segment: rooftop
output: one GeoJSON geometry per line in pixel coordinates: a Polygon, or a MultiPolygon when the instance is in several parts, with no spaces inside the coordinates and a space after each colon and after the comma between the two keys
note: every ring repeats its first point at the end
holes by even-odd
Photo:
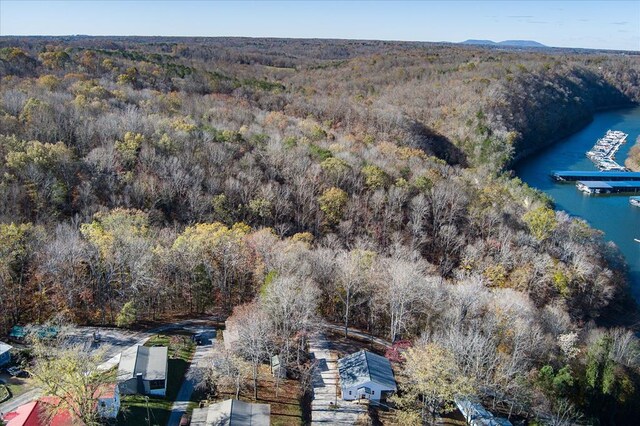
{"type": "Polygon", "coordinates": [[[640,181],[597,181],[581,180],[577,183],[583,185],[586,187],[596,189],[628,188],[631,189],[640,188],[640,181]]]}
{"type": "Polygon", "coordinates": [[[341,382],[342,387],[351,387],[366,383],[370,381],[384,386],[389,390],[396,390],[396,384],[390,362],[387,358],[372,353],[365,350],[362,350],[339,360],[338,365],[341,382]]]}
{"type": "Polygon", "coordinates": [[[193,426],[230,426],[238,425],[249,426],[269,426],[270,422],[270,405],[249,403],[233,399],[228,399],[205,408],[195,409],[194,408],[190,424],[193,426]]]}
{"type": "Polygon", "coordinates": [[[612,176],[621,177],[635,177],[640,178],[640,172],[634,172],[612,171],[554,171],[553,174],[563,175],[570,176],[587,176],[614,177],[612,176]]]}
{"type": "Polygon", "coordinates": [[[69,411],[63,410],[56,414],[51,418],[47,420],[46,408],[46,404],[57,404],[56,399],[43,397],[39,400],[30,402],[19,407],[14,411],[5,414],[3,418],[8,426],[79,426],[83,424],[80,420],[73,418],[69,411]]]}
{"type": "Polygon", "coordinates": [[[578,181],[578,184],[581,184],[589,188],[594,189],[611,189],[612,187],[609,183],[602,181],[578,181]]]}
{"type": "Polygon", "coordinates": [[[8,344],[1,341],[0,342],[0,354],[2,354],[12,349],[12,346],[8,344]]]}
{"type": "Polygon", "coordinates": [[[167,375],[168,347],[154,347],[136,346],[129,348],[122,352],[118,368],[117,381],[123,381],[128,380],[137,376],[137,374],[142,374],[143,380],[164,380],[167,375]]]}
{"type": "Polygon", "coordinates": [[[109,383],[107,384],[101,384],[95,391],[93,397],[97,399],[112,399],[116,396],[117,386],[115,383],[109,383]]]}
{"type": "Polygon", "coordinates": [[[480,402],[464,397],[456,397],[455,400],[456,405],[469,424],[473,426],[512,426],[512,423],[507,419],[495,416],[484,408],[480,402]]]}

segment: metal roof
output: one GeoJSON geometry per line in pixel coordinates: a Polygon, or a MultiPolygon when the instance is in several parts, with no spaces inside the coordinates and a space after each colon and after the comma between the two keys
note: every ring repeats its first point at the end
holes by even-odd
{"type": "Polygon", "coordinates": [[[609,183],[602,181],[578,181],[578,184],[581,184],[589,188],[594,189],[612,189],[612,187],[609,183]]]}
{"type": "Polygon", "coordinates": [[[118,368],[117,379],[119,381],[128,380],[137,376],[137,374],[142,374],[143,380],[163,380],[167,377],[168,347],[156,347],[134,346],[122,352],[118,368]]]}
{"type": "Polygon", "coordinates": [[[27,335],[27,331],[28,331],[25,327],[16,325],[11,328],[9,336],[15,338],[23,338],[27,335]]]}
{"type": "Polygon", "coordinates": [[[623,178],[640,179],[640,172],[609,171],[555,171],[551,174],[555,176],[558,175],[570,177],[592,177],[600,179],[613,178],[623,178]]]}
{"type": "Polygon", "coordinates": [[[396,384],[390,362],[387,358],[372,353],[365,350],[360,351],[338,360],[338,365],[342,388],[346,388],[361,385],[370,382],[374,382],[391,390],[396,391],[396,384]]]}
{"type": "Polygon", "coordinates": [[[640,182],[636,181],[606,181],[608,182],[600,181],[595,181],[581,180],[577,182],[590,188],[606,189],[619,188],[628,188],[632,189],[636,188],[640,188],[640,182]]]}
{"type": "Polygon", "coordinates": [[[193,411],[190,424],[193,426],[270,426],[270,405],[249,403],[233,399],[228,399],[205,408],[195,409],[193,411]]]}
{"type": "Polygon", "coordinates": [[[507,419],[499,417],[496,417],[482,406],[482,404],[475,400],[468,398],[459,396],[454,399],[456,405],[470,426],[512,426],[512,423],[507,419]]]}
{"type": "Polygon", "coordinates": [[[12,346],[8,344],[1,341],[0,342],[0,355],[5,353],[12,349],[12,346]]]}

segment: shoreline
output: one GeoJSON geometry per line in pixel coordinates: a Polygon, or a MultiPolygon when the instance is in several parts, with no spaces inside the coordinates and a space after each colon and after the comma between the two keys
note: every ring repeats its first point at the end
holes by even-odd
{"type": "Polygon", "coordinates": [[[600,107],[595,108],[588,117],[578,121],[570,129],[567,133],[559,136],[549,138],[547,143],[529,148],[515,153],[514,156],[505,167],[506,170],[513,170],[519,162],[536,153],[542,150],[558,143],[574,135],[586,127],[592,122],[596,113],[618,110],[631,109],[640,106],[640,103],[631,102],[629,103],[600,107]]]}
{"type": "Polygon", "coordinates": [[[630,170],[634,172],[640,172],[640,134],[636,140],[634,144],[630,149],[624,162],[625,166],[630,170]]]}
{"type": "MultiPolygon", "coordinates": [[[[618,293],[603,312],[601,316],[595,320],[596,324],[606,326],[623,326],[631,328],[636,332],[640,332],[640,298],[635,297],[632,290],[640,284],[629,272],[629,261],[615,241],[609,238],[604,238],[605,244],[609,242],[613,243],[624,260],[624,266],[622,271],[624,275],[624,287],[620,288],[618,293]]],[[[593,122],[597,114],[612,111],[623,111],[640,107],[639,103],[637,103],[598,108],[578,125],[572,127],[572,131],[559,137],[551,139],[546,143],[516,154],[513,159],[505,168],[513,177],[522,178],[516,171],[523,162],[538,153],[556,144],[564,142],[585,128],[593,122]]],[[[573,217],[585,219],[591,228],[603,232],[600,228],[596,227],[592,222],[578,214],[571,213],[557,207],[559,201],[553,200],[553,210],[558,211],[564,211],[573,217]]],[[[640,134],[634,146],[640,147],[640,134]]],[[[531,185],[535,189],[542,191],[535,186],[531,185]]],[[[528,184],[524,179],[523,183],[528,184]]]]}

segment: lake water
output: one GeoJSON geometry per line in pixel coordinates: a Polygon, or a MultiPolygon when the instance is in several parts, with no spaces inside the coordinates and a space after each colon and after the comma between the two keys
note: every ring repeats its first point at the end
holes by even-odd
{"type": "Polygon", "coordinates": [[[640,134],[640,107],[631,109],[619,110],[600,113],[595,116],[593,122],[576,134],[521,161],[514,168],[518,176],[529,185],[546,193],[555,201],[556,209],[565,211],[574,216],[578,216],[588,221],[591,226],[604,231],[606,239],[614,242],[624,255],[629,266],[629,275],[631,290],[635,299],[640,303],[640,243],[635,242],[634,238],[640,239],[640,208],[628,204],[629,195],[586,195],[576,189],[575,183],[557,183],[548,176],[552,170],[585,170],[596,171],[597,169],[585,154],[608,129],[620,130],[628,134],[627,143],[621,146],[615,157],[618,163],[623,164],[629,150],[640,134]]]}

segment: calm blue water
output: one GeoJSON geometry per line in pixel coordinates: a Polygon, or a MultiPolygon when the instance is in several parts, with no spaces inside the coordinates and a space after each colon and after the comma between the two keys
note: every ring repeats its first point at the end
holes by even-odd
{"type": "Polygon", "coordinates": [[[634,297],[640,304],[640,243],[634,242],[634,238],[640,239],[640,208],[631,206],[628,201],[628,195],[588,196],[577,190],[574,183],[559,184],[553,181],[549,176],[551,170],[597,170],[585,154],[608,129],[620,130],[628,134],[627,143],[622,146],[615,157],[619,164],[623,164],[629,150],[640,134],[640,107],[631,109],[612,111],[597,114],[591,124],[567,139],[537,153],[516,164],[515,170],[517,175],[529,185],[545,192],[555,201],[556,209],[565,211],[574,216],[578,216],[589,222],[591,226],[605,232],[605,239],[612,241],[616,244],[624,255],[629,266],[629,276],[631,288],[634,297]]]}

